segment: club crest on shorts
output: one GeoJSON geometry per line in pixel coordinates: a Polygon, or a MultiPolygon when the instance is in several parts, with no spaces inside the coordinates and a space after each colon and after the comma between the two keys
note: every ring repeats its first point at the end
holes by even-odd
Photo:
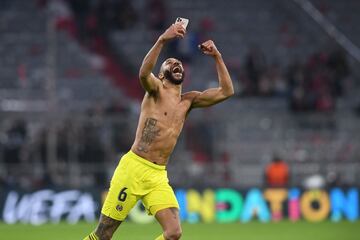
{"type": "Polygon", "coordinates": [[[123,206],[121,205],[117,205],[116,208],[117,211],[122,211],[123,210],[123,206]]]}

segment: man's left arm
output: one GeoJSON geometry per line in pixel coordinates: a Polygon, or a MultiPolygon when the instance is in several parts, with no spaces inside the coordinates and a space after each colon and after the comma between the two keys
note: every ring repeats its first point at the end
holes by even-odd
{"type": "Polygon", "coordinates": [[[203,52],[205,54],[213,57],[215,61],[219,84],[218,88],[211,88],[206,90],[202,92],[190,92],[189,94],[193,95],[193,99],[192,103],[191,108],[195,108],[206,107],[216,104],[230,97],[234,94],[234,90],[231,78],[224,62],[221,54],[216,47],[212,40],[209,40],[200,45],[203,52]]]}

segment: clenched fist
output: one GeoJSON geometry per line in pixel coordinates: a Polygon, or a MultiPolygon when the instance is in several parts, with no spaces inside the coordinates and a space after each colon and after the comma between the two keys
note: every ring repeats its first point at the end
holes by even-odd
{"type": "Polygon", "coordinates": [[[221,53],[220,53],[215,45],[215,44],[212,40],[208,40],[203,43],[199,45],[199,48],[204,54],[209,55],[214,57],[218,56],[221,56],[221,53]]]}

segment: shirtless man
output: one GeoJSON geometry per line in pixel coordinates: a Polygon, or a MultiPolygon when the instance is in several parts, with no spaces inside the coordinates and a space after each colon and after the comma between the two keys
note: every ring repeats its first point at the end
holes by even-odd
{"type": "Polygon", "coordinates": [[[109,192],[103,206],[98,226],[94,232],[83,240],[109,240],[118,227],[139,199],[141,200],[148,213],[154,216],[161,225],[164,232],[155,240],[176,240],[181,238],[181,228],[178,211],[179,206],[174,193],[168,182],[166,167],[169,158],[176,144],[186,118],[191,109],[210,106],[225,100],[234,94],[232,82],[221,55],[213,41],[209,40],[201,44],[201,49],[204,54],[211,56],[215,60],[216,68],[218,75],[219,87],[208,89],[202,92],[193,91],[182,94],[182,84],[184,77],[184,68],[179,60],[169,57],[161,66],[160,71],[157,78],[152,72],[161,51],[165,43],[174,38],[183,38],[186,31],[180,24],[173,24],[163,33],[145,57],[139,72],[140,83],[146,92],[141,107],[141,112],[135,139],[130,151],[121,158],[111,181],[109,192]]]}

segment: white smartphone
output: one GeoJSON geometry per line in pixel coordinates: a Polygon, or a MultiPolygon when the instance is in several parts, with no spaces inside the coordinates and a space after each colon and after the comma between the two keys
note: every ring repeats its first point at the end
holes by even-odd
{"type": "Polygon", "coordinates": [[[182,26],[186,29],[188,25],[189,21],[190,20],[185,18],[179,17],[177,17],[175,23],[175,24],[178,23],[182,24],[182,26]]]}

